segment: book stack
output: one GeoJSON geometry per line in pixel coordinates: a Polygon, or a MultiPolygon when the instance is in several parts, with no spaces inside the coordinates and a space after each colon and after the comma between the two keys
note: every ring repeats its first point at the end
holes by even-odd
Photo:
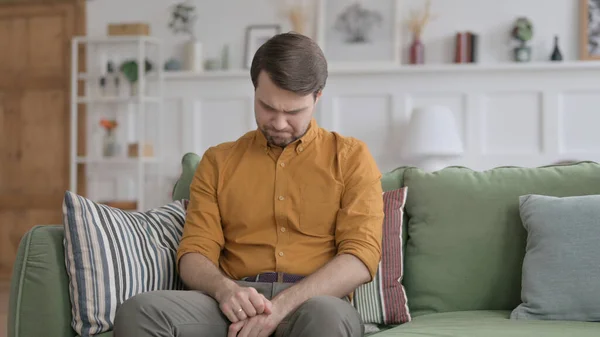
{"type": "Polygon", "coordinates": [[[455,49],[455,63],[476,63],[477,61],[479,36],[472,32],[459,32],[456,34],[455,49]]]}

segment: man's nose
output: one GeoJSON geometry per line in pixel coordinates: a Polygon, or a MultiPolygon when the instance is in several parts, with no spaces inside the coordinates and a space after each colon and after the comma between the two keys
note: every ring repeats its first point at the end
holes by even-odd
{"type": "Polygon", "coordinates": [[[285,129],[287,125],[287,122],[284,116],[278,114],[274,119],[272,122],[272,126],[275,130],[280,131],[285,129]]]}

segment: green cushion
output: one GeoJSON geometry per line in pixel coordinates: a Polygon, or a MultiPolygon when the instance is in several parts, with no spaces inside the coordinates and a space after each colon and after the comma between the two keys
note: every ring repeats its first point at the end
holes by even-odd
{"type": "Polygon", "coordinates": [[[384,192],[398,189],[403,187],[404,181],[404,174],[409,167],[399,167],[391,171],[383,173],[381,178],[382,188],[384,192]]]}
{"type": "Polygon", "coordinates": [[[186,153],[182,158],[181,165],[182,163],[182,169],[180,177],[174,186],[173,191],[172,200],[181,200],[185,199],[189,200],[190,193],[189,189],[198,164],[202,158],[200,156],[194,153],[186,153]]]}
{"type": "Polygon", "coordinates": [[[524,227],[528,233],[525,259],[523,265],[522,298],[523,302],[513,312],[511,317],[517,319],[539,319],[593,321],[600,321],[600,267],[599,269],[600,247],[598,243],[600,236],[600,195],[579,196],[562,198],[538,195],[527,195],[520,198],[520,212],[524,227]]]}
{"type": "Polygon", "coordinates": [[[589,337],[600,335],[600,324],[595,323],[564,321],[518,321],[509,319],[510,311],[468,311],[464,312],[458,312],[434,314],[417,317],[410,322],[399,326],[373,335],[373,337],[465,337],[542,337],[562,337],[566,336],[589,337]]]}
{"type": "Polygon", "coordinates": [[[520,303],[521,269],[525,248],[526,233],[522,225],[519,213],[519,196],[527,194],[539,194],[560,196],[600,194],[600,164],[585,162],[579,164],[530,168],[503,167],[481,172],[461,167],[451,167],[431,174],[415,168],[408,169],[404,175],[404,182],[408,189],[406,209],[409,219],[405,263],[404,284],[406,288],[409,308],[413,317],[430,313],[477,310],[512,310],[520,303]]]}
{"type": "Polygon", "coordinates": [[[47,225],[45,226],[36,226],[25,234],[20,243],[13,271],[9,304],[8,329],[8,337],[23,337],[46,336],[65,337],[76,335],[71,326],[71,305],[68,291],[69,283],[65,267],[63,246],[64,230],[62,225],[47,225]]]}

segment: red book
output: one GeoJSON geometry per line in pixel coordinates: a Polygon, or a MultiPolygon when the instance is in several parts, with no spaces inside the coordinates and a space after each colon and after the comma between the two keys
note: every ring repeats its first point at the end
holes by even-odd
{"type": "Polygon", "coordinates": [[[464,33],[457,33],[456,35],[455,50],[455,63],[464,63],[466,60],[466,54],[467,56],[466,49],[466,37],[464,33]]]}

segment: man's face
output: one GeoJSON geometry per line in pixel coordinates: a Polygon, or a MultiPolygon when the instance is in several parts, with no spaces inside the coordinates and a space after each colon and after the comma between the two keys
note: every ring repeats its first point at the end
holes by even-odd
{"type": "Polygon", "coordinates": [[[255,92],[255,116],[258,127],[263,133],[269,144],[277,146],[284,147],[303,136],[309,127],[317,101],[321,94],[319,93],[316,100],[313,94],[302,96],[296,94],[279,88],[273,83],[268,75],[264,71],[259,75],[257,88],[255,92]]]}

